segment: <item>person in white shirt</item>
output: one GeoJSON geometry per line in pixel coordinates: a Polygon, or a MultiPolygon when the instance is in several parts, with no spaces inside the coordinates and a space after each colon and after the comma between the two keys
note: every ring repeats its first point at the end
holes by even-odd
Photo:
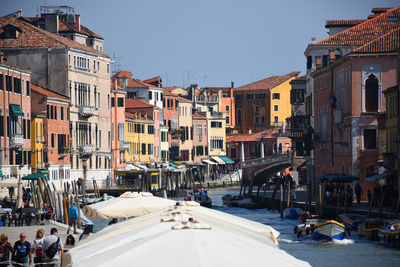
{"type": "Polygon", "coordinates": [[[51,235],[46,237],[45,238],[43,242],[43,248],[45,251],[45,257],[44,261],[47,263],[51,263],[50,264],[46,264],[46,267],[54,267],[59,266],[60,253],[63,248],[63,245],[60,239],[57,235],[58,232],[56,228],[52,228],[50,232],[51,235]],[[47,255],[47,251],[50,246],[54,243],[55,243],[58,242],[58,249],[56,254],[52,258],[47,255]]]}

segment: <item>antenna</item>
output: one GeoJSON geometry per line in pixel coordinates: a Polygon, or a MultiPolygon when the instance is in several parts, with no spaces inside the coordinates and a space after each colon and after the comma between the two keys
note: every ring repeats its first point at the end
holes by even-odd
{"type": "Polygon", "coordinates": [[[112,73],[114,74],[120,71],[121,69],[121,63],[122,57],[117,56],[115,52],[113,52],[113,58],[112,56],[113,62],[113,66],[112,64],[113,69],[112,73]]]}

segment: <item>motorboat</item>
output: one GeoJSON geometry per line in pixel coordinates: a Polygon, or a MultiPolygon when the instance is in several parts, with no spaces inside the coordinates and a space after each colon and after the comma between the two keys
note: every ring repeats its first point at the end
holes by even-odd
{"type": "Polygon", "coordinates": [[[320,241],[330,241],[333,239],[339,240],[343,240],[345,236],[346,228],[344,225],[334,220],[321,221],[318,219],[306,219],[306,221],[300,225],[296,226],[294,230],[299,239],[304,235],[311,235],[312,239],[320,241]]]}
{"type": "Polygon", "coordinates": [[[339,214],[338,219],[339,217],[339,221],[347,227],[347,229],[353,230],[357,230],[359,226],[363,222],[365,218],[363,216],[355,214],[347,213],[342,213],[344,214],[339,214]]]}
{"type": "Polygon", "coordinates": [[[398,220],[392,220],[390,221],[389,221],[381,227],[379,229],[378,236],[382,245],[392,248],[395,248],[400,249],[400,221],[398,220]]]}
{"type": "Polygon", "coordinates": [[[379,238],[378,234],[379,230],[379,228],[380,220],[376,218],[368,218],[358,227],[358,231],[360,236],[369,238],[371,240],[378,240],[379,238]]]}
{"type": "Polygon", "coordinates": [[[193,192],[193,193],[188,194],[185,198],[185,201],[191,200],[197,202],[202,206],[210,208],[212,207],[212,202],[211,198],[207,195],[207,191],[206,190],[198,189],[198,190],[193,192]]]}
{"type": "Polygon", "coordinates": [[[299,208],[288,208],[283,211],[283,217],[287,219],[298,219],[301,214],[302,214],[303,210],[299,208]]]}

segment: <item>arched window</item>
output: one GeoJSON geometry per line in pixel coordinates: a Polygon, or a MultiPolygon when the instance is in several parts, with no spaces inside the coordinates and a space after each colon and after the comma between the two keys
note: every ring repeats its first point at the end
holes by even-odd
{"type": "Polygon", "coordinates": [[[378,84],[378,80],[375,75],[371,74],[368,78],[365,83],[365,111],[368,112],[377,112],[378,110],[378,103],[379,99],[378,95],[379,89],[378,84]]]}
{"type": "Polygon", "coordinates": [[[279,143],[279,154],[282,154],[282,143],[279,143]]]}

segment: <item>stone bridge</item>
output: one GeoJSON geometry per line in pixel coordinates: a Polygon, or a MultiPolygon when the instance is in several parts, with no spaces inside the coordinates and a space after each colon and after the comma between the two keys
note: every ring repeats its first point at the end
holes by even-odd
{"type": "Polygon", "coordinates": [[[272,155],[262,158],[248,160],[242,163],[243,173],[243,180],[244,185],[249,185],[260,186],[269,180],[274,174],[291,166],[292,164],[292,153],[287,153],[283,154],[278,154],[272,155]]]}

